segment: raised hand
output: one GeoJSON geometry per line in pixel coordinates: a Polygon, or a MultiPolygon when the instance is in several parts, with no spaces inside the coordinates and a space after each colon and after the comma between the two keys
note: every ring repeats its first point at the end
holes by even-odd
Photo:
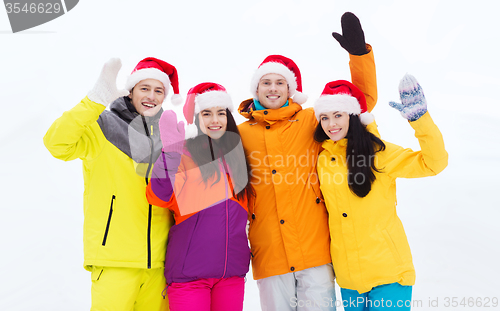
{"type": "Polygon", "coordinates": [[[423,115],[427,112],[427,103],[422,89],[417,80],[411,75],[407,74],[400,80],[399,90],[401,101],[401,103],[394,102],[390,102],[389,105],[394,108],[400,111],[403,117],[410,121],[416,121],[423,115]]]}
{"type": "Polygon", "coordinates": [[[342,15],[341,19],[342,35],[336,32],[333,32],[332,35],[346,51],[352,55],[363,55],[368,53],[365,40],[364,33],[361,26],[359,19],[351,12],[347,12],[342,15]]]}
{"type": "Polygon", "coordinates": [[[97,103],[107,106],[112,102],[121,96],[125,96],[129,94],[129,92],[125,90],[118,90],[116,86],[116,81],[117,75],[121,67],[121,60],[118,58],[110,58],[104,65],[101,71],[100,75],[93,88],[87,95],[89,99],[97,103]]]}
{"type": "Polygon", "coordinates": [[[162,113],[159,122],[160,135],[163,147],[163,152],[176,152],[182,154],[183,149],[184,145],[185,134],[184,123],[183,121],[177,122],[177,117],[174,111],[170,110],[167,110],[162,113]]]}

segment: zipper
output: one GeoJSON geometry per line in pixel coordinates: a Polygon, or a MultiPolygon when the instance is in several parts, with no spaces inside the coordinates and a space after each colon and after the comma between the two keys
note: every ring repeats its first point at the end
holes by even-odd
{"type": "MultiPolygon", "coordinates": [[[[247,239],[249,240],[250,226],[252,226],[252,225],[256,218],[255,211],[255,207],[256,195],[252,198],[251,207],[249,206],[249,210],[251,208],[251,218],[249,226],[248,231],[247,239]]],[[[254,258],[253,250],[251,249],[250,248],[250,253],[252,258],[254,258]]]]}
{"type": "MultiPolygon", "coordinates": [[[[150,149],[150,156],[148,166],[145,177],[146,186],[149,182],[148,177],[150,173],[153,162],[152,164],[153,159],[154,145],[153,139],[152,139],[148,130],[147,123],[144,116],[141,116],[146,135],[149,139],[151,148],[150,149]]],[[[152,215],[152,206],[153,205],[149,204],[148,217],[147,243],[147,251],[148,255],[147,262],[147,269],[151,269],[151,237],[152,215]]],[[[151,131],[153,128],[151,124],[151,126],[151,131]]]]}
{"type": "Polygon", "coordinates": [[[153,205],[149,204],[148,219],[148,228],[147,239],[148,257],[147,268],[150,269],[151,269],[151,234],[152,216],[152,206],[153,205]]]}
{"type": "Polygon", "coordinates": [[[116,195],[112,195],[112,196],[109,213],[106,227],[103,239],[102,246],[105,246],[109,230],[111,220],[113,211],[113,204],[116,197],[114,196],[116,195]]]}
{"type": "Polygon", "coordinates": [[[148,177],[150,173],[152,165],[153,165],[152,160],[154,149],[154,142],[152,138],[148,129],[146,121],[144,116],[140,116],[142,117],[143,124],[145,131],[146,135],[150,142],[150,154],[148,166],[145,178],[146,184],[147,186],[149,182],[148,177]]]}
{"type": "Polygon", "coordinates": [[[229,234],[228,229],[229,224],[227,223],[229,222],[228,217],[229,219],[228,210],[228,203],[229,199],[228,186],[227,174],[226,170],[225,163],[223,156],[222,157],[222,167],[224,171],[224,176],[226,195],[226,205],[225,209],[226,215],[226,240],[225,253],[225,257],[224,270],[222,278],[224,278],[226,274],[227,269],[228,253],[228,238],[229,234]]]}
{"type": "Polygon", "coordinates": [[[249,208],[251,215],[251,219],[250,223],[253,223],[256,218],[255,209],[256,194],[251,200],[250,205],[249,203],[249,208]]]}

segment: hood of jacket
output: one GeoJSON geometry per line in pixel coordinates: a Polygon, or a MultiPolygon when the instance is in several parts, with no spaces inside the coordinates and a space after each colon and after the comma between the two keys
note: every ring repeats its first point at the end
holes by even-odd
{"type": "Polygon", "coordinates": [[[258,122],[265,122],[269,124],[274,124],[275,122],[288,119],[292,117],[298,112],[302,110],[302,106],[292,101],[291,97],[288,101],[290,105],[276,109],[255,110],[253,103],[253,99],[249,99],[242,102],[239,107],[238,111],[241,115],[250,120],[253,119],[258,122]]]}

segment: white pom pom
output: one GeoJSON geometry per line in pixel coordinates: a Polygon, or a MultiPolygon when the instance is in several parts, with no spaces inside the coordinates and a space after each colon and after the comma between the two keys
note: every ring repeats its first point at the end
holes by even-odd
{"type": "Polygon", "coordinates": [[[375,119],[373,114],[367,112],[360,114],[360,120],[362,124],[366,126],[373,122],[375,119]]]}
{"type": "Polygon", "coordinates": [[[308,96],[302,93],[297,91],[293,97],[293,102],[297,103],[298,104],[302,104],[306,102],[308,98],[308,96]]]}
{"type": "Polygon", "coordinates": [[[182,96],[178,94],[174,94],[173,96],[172,94],[171,100],[172,104],[176,106],[181,105],[183,102],[182,96]]]}
{"type": "Polygon", "coordinates": [[[193,138],[198,136],[198,130],[196,125],[194,124],[188,124],[185,130],[185,139],[188,139],[193,138]]]}

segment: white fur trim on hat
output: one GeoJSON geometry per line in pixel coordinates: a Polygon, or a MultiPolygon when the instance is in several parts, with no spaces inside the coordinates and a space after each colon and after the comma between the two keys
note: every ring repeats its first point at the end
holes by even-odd
{"type": "Polygon", "coordinates": [[[231,98],[226,92],[220,91],[210,91],[197,95],[195,99],[195,114],[197,114],[201,111],[209,108],[216,107],[221,107],[229,109],[229,111],[233,112],[233,106],[231,98]]]}
{"type": "Polygon", "coordinates": [[[164,85],[165,91],[165,98],[168,93],[171,87],[169,78],[167,74],[160,70],[155,68],[146,68],[144,69],[136,70],[128,77],[126,82],[125,87],[128,91],[132,90],[136,84],[143,80],[148,79],[155,79],[159,81],[164,85]]]}
{"type": "Polygon", "coordinates": [[[360,118],[361,123],[366,126],[373,122],[375,120],[374,115],[368,112],[364,112],[366,113],[362,113],[359,118],[360,118]]]}
{"type": "Polygon", "coordinates": [[[289,89],[290,96],[292,96],[296,93],[297,87],[296,76],[289,68],[282,64],[277,62],[268,62],[261,65],[255,72],[251,81],[251,85],[250,89],[252,96],[253,94],[254,99],[258,99],[257,92],[257,88],[261,78],[265,75],[271,73],[282,75],[286,79],[289,89]]]}
{"type": "Polygon", "coordinates": [[[341,112],[345,112],[349,114],[353,114],[358,115],[361,113],[361,109],[359,103],[356,98],[350,95],[344,94],[337,94],[333,95],[324,95],[319,98],[314,105],[314,109],[316,117],[318,121],[320,120],[319,115],[322,113],[338,111],[341,112]]]}
{"type": "Polygon", "coordinates": [[[185,139],[188,139],[193,138],[198,136],[198,129],[196,125],[197,124],[189,124],[186,126],[185,133],[185,139]]]}

